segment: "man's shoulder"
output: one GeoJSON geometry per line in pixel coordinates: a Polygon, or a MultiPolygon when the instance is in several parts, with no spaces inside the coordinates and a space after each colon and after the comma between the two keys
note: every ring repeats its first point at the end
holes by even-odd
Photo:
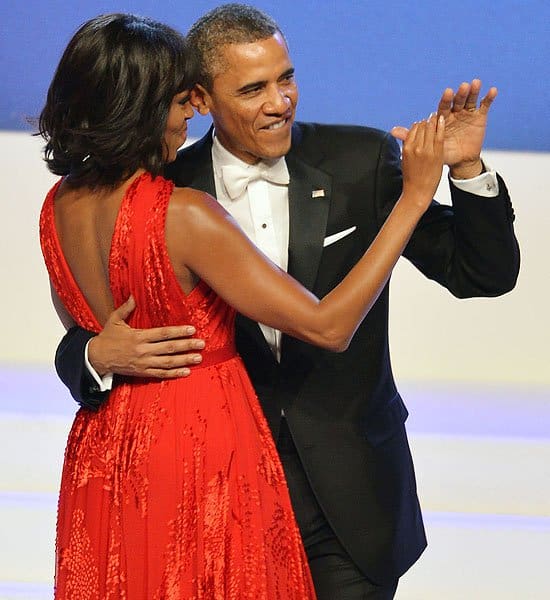
{"type": "Polygon", "coordinates": [[[292,148],[298,150],[314,149],[318,151],[325,151],[332,154],[347,151],[355,151],[364,152],[376,149],[393,138],[389,133],[377,128],[366,126],[342,124],[329,124],[310,122],[299,122],[294,123],[292,148]]]}
{"type": "Polygon", "coordinates": [[[192,142],[179,150],[175,161],[166,165],[164,172],[167,178],[173,180],[177,186],[185,186],[190,185],[191,180],[196,177],[198,172],[204,171],[210,163],[211,139],[211,135],[207,134],[201,138],[192,142]]]}
{"type": "Polygon", "coordinates": [[[319,139],[342,139],[346,140],[353,139],[366,139],[381,140],[385,138],[389,135],[387,132],[377,128],[367,126],[348,124],[333,124],[297,121],[294,125],[297,133],[306,141],[312,138],[319,139]]]}
{"type": "Polygon", "coordinates": [[[211,138],[208,134],[200,138],[194,140],[190,140],[185,146],[178,151],[177,160],[192,160],[195,158],[201,158],[205,155],[209,156],[211,149],[211,138]]]}

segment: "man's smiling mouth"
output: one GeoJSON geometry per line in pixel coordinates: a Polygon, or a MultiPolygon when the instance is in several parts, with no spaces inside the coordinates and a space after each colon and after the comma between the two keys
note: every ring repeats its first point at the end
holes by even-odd
{"type": "Polygon", "coordinates": [[[281,121],[276,122],[262,128],[262,129],[267,130],[277,130],[283,127],[288,122],[288,118],[281,121]]]}

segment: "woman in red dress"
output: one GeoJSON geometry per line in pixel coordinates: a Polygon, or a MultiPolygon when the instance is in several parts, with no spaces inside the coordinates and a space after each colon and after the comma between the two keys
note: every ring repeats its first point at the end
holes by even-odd
{"type": "Polygon", "coordinates": [[[137,306],[129,322],[136,328],[192,323],[207,346],[192,377],[164,381],[139,379],[119,382],[99,412],[79,410],[68,438],[60,493],[56,551],[56,599],[313,599],[315,595],[282,470],[270,432],[234,344],[233,324],[236,310],[260,322],[336,351],[344,349],[386,282],[392,268],[437,187],[442,167],[443,124],[434,118],[413,126],[404,147],[404,191],[376,241],[346,279],[321,301],[270,262],[252,244],[211,196],[191,189],[177,189],[160,175],[164,163],[173,160],[186,137],[186,122],[194,115],[189,99],[195,80],[182,35],[166,26],[144,18],[118,14],[100,16],[83,25],[70,42],[54,76],[39,126],[46,141],[46,160],[51,171],[63,176],[46,197],[40,220],[41,245],[52,284],[52,296],[62,322],[98,332],[112,310],[133,294],[137,306]]]}

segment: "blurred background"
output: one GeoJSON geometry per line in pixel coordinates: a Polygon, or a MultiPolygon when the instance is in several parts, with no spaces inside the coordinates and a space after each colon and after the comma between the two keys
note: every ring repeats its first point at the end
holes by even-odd
{"type": "MultiPolygon", "coordinates": [[[[403,259],[396,268],[391,287],[391,345],[395,375],[410,412],[408,425],[430,545],[419,562],[401,580],[397,600],[549,599],[550,587],[546,573],[550,544],[550,368],[548,302],[550,293],[549,258],[550,120],[548,110],[550,71],[550,5],[547,1],[477,0],[445,5],[434,1],[275,0],[254,2],[277,20],[288,40],[301,93],[298,115],[301,120],[363,124],[389,130],[395,124],[407,125],[434,110],[443,89],[478,76],[484,82],[483,91],[496,84],[500,93],[491,110],[484,159],[506,179],[516,212],[516,231],[522,250],[522,268],[516,290],[500,298],[459,300],[423,277],[403,259]]],[[[2,333],[0,337],[0,599],[52,597],[53,547],[57,493],[64,444],[76,406],[57,379],[51,362],[63,330],[51,306],[48,283],[38,243],[38,214],[45,194],[55,180],[41,162],[41,141],[28,121],[39,114],[49,82],[65,45],[81,23],[102,12],[132,12],[149,16],[185,31],[196,18],[220,2],[85,2],[29,1],[25,3],[4,3],[0,9],[0,64],[3,84],[0,99],[0,167],[2,176],[0,254],[2,333]]],[[[190,124],[190,135],[196,138],[206,132],[210,119],[197,116],[190,124]]],[[[440,201],[449,202],[445,177],[437,196],[440,201]]]]}

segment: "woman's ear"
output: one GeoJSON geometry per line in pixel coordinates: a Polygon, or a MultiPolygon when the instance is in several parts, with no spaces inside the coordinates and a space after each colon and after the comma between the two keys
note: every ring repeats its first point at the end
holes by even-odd
{"type": "Polygon", "coordinates": [[[190,97],[190,101],[192,105],[197,112],[202,115],[207,115],[210,111],[209,105],[210,103],[210,95],[202,85],[196,84],[191,91],[190,97]]]}

